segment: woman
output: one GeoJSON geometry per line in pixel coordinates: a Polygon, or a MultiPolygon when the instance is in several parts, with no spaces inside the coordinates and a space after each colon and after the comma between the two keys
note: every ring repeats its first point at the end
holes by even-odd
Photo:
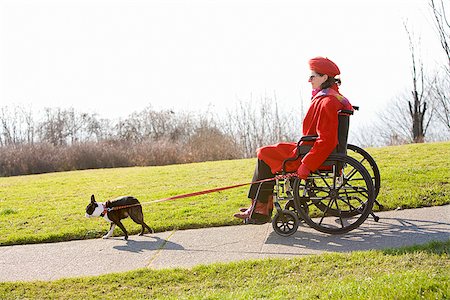
{"type": "MultiPolygon", "coordinates": [[[[305,180],[311,172],[317,170],[320,166],[332,152],[338,144],[338,111],[343,109],[352,110],[350,102],[343,96],[339,92],[340,79],[334,78],[341,73],[336,64],[327,58],[315,57],[309,61],[311,73],[309,80],[312,86],[312,98],[310,106],[303,122],[303,135],[318,135],[317,139],[313,142],[302,142],[302,145],[311,145],[310,151],[300,159],[286,163],[286,171],[291,172],[297,171],[298,177],[305,180]]],[[[234,215],[235,217],[246,220],[248,223],[263,224],[270,221],[273,208],[273,193],[274,181],[270,181],[260,184],[251,185],[248,196],[252,201],[252,205],[247,209],[241,209],[241,212],[234,215]]],[[[280,143],[275,145],[267,146],[258,149],[257,154],[258,161],[253,178],[253,182],[274,177],[276,173],[282,171],[282,164],[285,159],[296,155],[297,148],[295,143],[280,143]]]]}

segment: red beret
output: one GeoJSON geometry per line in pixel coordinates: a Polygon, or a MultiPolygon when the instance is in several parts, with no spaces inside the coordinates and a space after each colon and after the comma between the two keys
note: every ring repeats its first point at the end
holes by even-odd
{"type": "Polygon", "coordinates": [[[310,69],[316,72],[321,74],[325,74],[331,77],[335,77],[335,76],[340,74],[340,71],[337,65],[333,62],[327,58],[321,57],[317,57],[310,59],[309,62],[310,69]]]}

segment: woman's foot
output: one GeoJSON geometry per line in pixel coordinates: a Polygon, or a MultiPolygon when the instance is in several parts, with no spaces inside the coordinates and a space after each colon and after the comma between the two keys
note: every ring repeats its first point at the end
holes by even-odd
{"type": "Polygon", "coordinates": [[[271,222],[271,217],[273,209],[273,197],[269,196],[267,203],[257,202],[254,210],[251,215],[251,217],[246,220],[247,225],[248,224],[264,224],[270,222],[271,222]]]}
{"type": "Polygon", "coordinates": [[[239,213],[234,214],[234,217],[245,220],[245,224],[264,224],[270,222],[273,208],[273,197],[270,197],[268,203],[259,202],[252,199],[252,204],[248,209],[241,208],[239,213]]]}
{"type": "Polygon", "coordinates": [[[245,220],[245,219],[249,218],[252,213],[253,209],[254,211],[255,202],[257,201],[253,200],[249,208],[241,208],[239,213],[234,214],[234,217],[245,220]]]}

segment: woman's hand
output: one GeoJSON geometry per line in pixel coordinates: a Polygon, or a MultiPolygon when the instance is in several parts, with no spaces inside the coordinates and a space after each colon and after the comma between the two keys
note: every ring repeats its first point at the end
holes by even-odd
{"type": "Polygon", "coordinates": [[[297,171],[298,177],[304,180],[306,180],[310,173],[310,171],[306,166],[306,165],[302,163],[298,169],[297,171]]]}

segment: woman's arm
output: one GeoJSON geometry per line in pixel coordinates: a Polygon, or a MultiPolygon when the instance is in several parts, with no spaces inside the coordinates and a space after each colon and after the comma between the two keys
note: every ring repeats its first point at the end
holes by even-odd
{"type": "Polygon", "coordinates": [[[338,143],[338,111],[344,107],[334,96],[328,96],[323,99],[318,107],[317,106],[318,112],[316,130],[318,137],[309,153],[302,159],[302,163],[306,165],[309,170],[314,171],[319,168],[336,147],[338,143]]]}

